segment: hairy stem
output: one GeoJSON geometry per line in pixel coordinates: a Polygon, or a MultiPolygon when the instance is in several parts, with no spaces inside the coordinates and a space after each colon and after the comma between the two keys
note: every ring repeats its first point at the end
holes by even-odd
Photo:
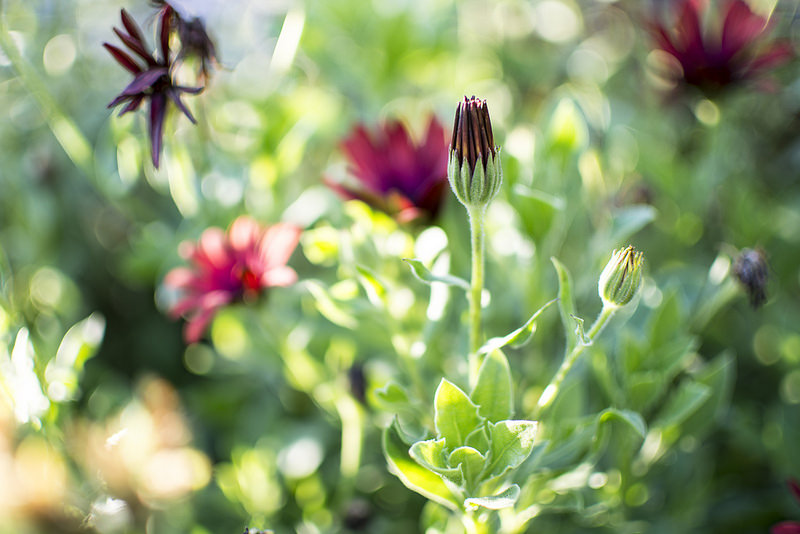
{"type": "Polygon", "coordinates": [[[481,300],[484,284],[484,221],[485,207],[467,207],[470,222],[471,242],[471,283],[469,297],[469,383],[472,388],[477,381],[478,372],[481,362],[478,351],[482,344],[481,325],[481,300]]]}

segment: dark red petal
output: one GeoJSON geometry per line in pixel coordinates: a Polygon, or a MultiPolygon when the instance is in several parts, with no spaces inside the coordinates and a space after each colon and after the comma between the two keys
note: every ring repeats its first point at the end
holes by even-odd
{"type": "Polygon", "coordinates": [[[117,47],[108,43],[103,43],[103,46],[110,52],[117,62],[127,70],[134,74],[138,74],[143,70],[128,54],[117,47]]]}
{"type": "Polygon", "coordinates": [[[149,88],[163,76],[167,74],[167,68],[156,68],[137,74],[133,81],[122,91],[121,95],[133,96],[142,92],[149,88]]]}
{"type": "Polygon", "coordinates": [[[787,42],[775,43],[769,50],[759,55],[749,66],[748,69],[750,73],[760,70],[775,67],[790,60],[794,55],[794,50],[791,44],[787,42]]]}
{"type": "Polygon", "coordinates": [[[170,88],[167,92],[170,98],[176,105],[187,117],[193,124],[196,124],[196,120],[190,111],[180,99],[180,93],[174,88],[170,88]]]}
{"type": "Polygon", "coordinates": [[[766,28],[767,20],[752,12],[748,5],[743,0],[733,0],[728,4],[723,26],[721,44],[721,52],[725,57],[730,58],[753,41],[766,28]]]}
{"type": "Polygon", "coordinates": [[[129,95],[119,95],[110,102],[107,106],[107,108],[112,108],[120,104],[121,103],[132,99],[133,97],[129,95]]]}
{"type": "Polygon", "coordinates": [[[136,110],[140,105],[144,98],[144,95],[138,95],[133,97],[129,103],[121,110],[118,116],[121,116],[126,113],[136,110]]]}
{"type": "Polygon", "coordinates": [[[700,22],[700,4],[698,0],[684,0],[680,6],[677,26],[678,34],[677,43],[673,41],[679,52],[688,52],[702,56],[705,52],[703,39],[700,22]]]}
{"type": "Polygon", "coordinates": [[[155,65],[155,61],[151,54],[146,51],[141,43],[118,29],[114,28],[113,30],[126,46],[151,65],[155,65]]]}
{"type": "Polygon", "coordinates": [[[798,480],[790,479],[787,483],[793,495],[798,502],[800,502],[800,484],[796,481],[798,480]]]}
{"type": "Polygon", "coordinates": [[[198,87],[175,86],[175,89],[181,92],[184,92],[192,94],[198,94],[202,92],[205,88],[204,86],[198,87]]]}
{"type": "Polygon", "coordinates": [[[163,133],[163,125],[166,113],[166,95],[159,93],[155,93],[150,98],[149,132],[151,143],[151,154],[153,163],[155,168],[159,168],[160,150],[161,152],[163,133]]]}
{"type": "Polygon", "coordinates": [[[123,24],[125,28],[132,38],[138,41],[143,45],[145,41],[143,35],[138,25],[133,18],[129,15],[127,11],[123,8],[121,11],[121,19],[123,24]]]}
{"type": "Polygon", "coordinates": [[[170,5],[166,4],[161,14],[160,21],[160,36],[159,40],[162,60],[165,64],[169,64],[169,36],[171,28],[172,10],[170,5]]]}

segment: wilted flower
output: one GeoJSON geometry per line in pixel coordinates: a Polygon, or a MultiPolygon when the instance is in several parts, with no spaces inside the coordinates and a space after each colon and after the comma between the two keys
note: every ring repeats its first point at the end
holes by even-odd
{"type": "Polygon", "coordinates": [[[754,13],[744,0],[726,0],[721,2],[721,8],[714,7],[710,17],[711,28],[704,31],[701,23],[707,2],[702,0],[681,0],[674,3],[675,22],[667,24],[654,22],[651,26],[658,47],[675,59],[682,72],[676,72],[675,77],[687,84],[698,88],[705,93],[714,93],[728,86],[750,79],[756,79],[766,71],[788,60],[793,53],[789,42],[764,42],[769,30],[768,20],[754,13]]]}
{"type": "Polygon", "coordinates": [[[469,99],[465,97],[463,102],[459,102],[455,116],[453,135],[448,164],[448,177],[452,190],[461,203],[467,206],[486,206],[499,191],[502,183],[502,169],[499,158],[499,148],[495,146],[489,113],[485,100],[473,97],[469,99]]]}
{"type": "Polygon", "coordinates": [[[360,183],[360,187],[354,187],[326,180],[327,185],[345,198],[360,200],[403,221],[435,217],[441,207],[446,186],[447,158],[447,142],[443,126],[433,116],[429,122],[425,136],[419,144],[415,144],[405,126],[400,121],[387,121],[370,134],[364,125],[357,125],[348,137],[342,142],[341,147],[349,161],[351,172],[360,183]]]}
{"type": "Polygon", "coordinates": [[[122,24],[127,32],[114,27],[114,31],[124,44],[145,62],[143,66],[136,62],[128,53],[109,43],[102,44],[121,65],[134,75],[134,80],[107,106],[111,108],[126,102],[119,116],[137,109],[146,98],[149,103],[148,125],[153,165],[158,168],[163,136],[163,124],[166,116],[169,99],[195,124],[195,118],[181,100],[181,93],[199,93],[203,88],[185,87],[175,84],[172,75],[173,62],[170,57],[169,38],[171,29],[172,9],[167,5],[160,13],[158,30],[160,58],[156,58],[152,53],[148,52],[141,30],[129,14],[122,8],[121,13],[122,24]]]}
{"type": "Polygon", "coordinates": [[[749,249],[745,248],[741,253],[734,263],[733,272],[736,278],[744,288],[748,295],[750,303],[753,308],[758,308],[766,302],[766,288],[769,276],[769,270],[765,254],[759,250],[749,249]]]}
{"type": "MultiPolygon", "coordinates": [[[[771,529],[771,534],[800,534],[800,522],[794,521],[785,521],[774,525],[771,529]]],[[[789,480],[788,483],[790,490],[797,501],[800,502],[800,484],[795,480],[789,480]]]]}
{"type": "Polygon", "coordinates": [[[293,225],[281,223],[265,228],[249,216],[242,216],[233,221],[226,234],[222,229],[214,227],[205,230],[197,244],[186,242],[182,243],[179,251],[183,257],[192,263],[192,268],[178,267],[168,273],[164,281],[165,285],[181,291],[182,296],[169,311],[173,317],[189,315],[183,337],[189,343],[198,342],[219,309],[235,301],[254,298],[267,288],[277,286],[287,286],[295,282],[297,277],[295,271],[286,265],[298,242],[301,230],[293,225]]]}
{"type": "Polygon", "coordinates": [[[635,251],[631,245],[626,248],[614,251],[610,260],[600,275],[598,286],[600,296],[605,306],[621,307],[629,303],[636,293],[640,285],[642,275],[643,253],[635,251]]]}
{"type": "Polygon", "coordinates": [[[177,32],[180,48],[176,59],[176,63],[187,57],[195,57],[200,61],[199,76],[203,82],[207,79],[212,66],[217,64],[217,56],[215,44],[208,34],[202,19],[183,12],[176,6],[169,2],[161,0],[154,0],[153,5],[163,10],[170,9],[173,17],[173,26],[177,32]]]}

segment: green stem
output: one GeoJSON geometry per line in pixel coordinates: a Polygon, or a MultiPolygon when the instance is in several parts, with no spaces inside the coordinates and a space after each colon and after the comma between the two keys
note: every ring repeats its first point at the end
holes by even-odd
{"type": "Polygon", "coordinates": [[[471,237],[471,284],[469,298],[469,382],[472,388],[476,383],[481,361],[477,351],[482,346],[481,325],[481,300],[484,284],[484,222],[485,206],[478,207],[466,207],[469,217],[471,237]]]}
{"type": "Polygon", "coordinates": [[[540,397],[535,410],[533,418],[538,419],[544,411],[553,404],[568,373],[574,365],[580,355],[599,335],[607,323],[615,313],[618,307],[610,305],[604,305],[600,313],[592,326],[586,335],[588,342],[579,341],[565,358],[562,364],[551,381],[545,389],[540,397]]]}
{"type": "Polygon", "coordinates": [[[466,530],[466,534],[490,534],[489,523],[476,514],[466,514],[462,516],[462,522],[466,530]]]}

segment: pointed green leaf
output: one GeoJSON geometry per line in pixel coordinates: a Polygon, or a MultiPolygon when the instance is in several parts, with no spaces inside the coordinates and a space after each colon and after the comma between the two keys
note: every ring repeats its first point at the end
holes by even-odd
{"type": "Polygon", "coordinates": [[[509,364],[504,354],[499,350],[494,350],[486,356],[480,368],[476,384],[471,395],[471,400],[479,406],[479,414],[492,422],[509,419],[512,414],[512,385],[509,364]]]}
{"type": "Polygon", "coordinates": [[[429,285],[436,282],[459,287],[465,290],[469,290],[469,283],[465,280],[455,276],[449,275],[434,275],[419,259],[404,259],[404,261],[409,264],[413,273],[417,279],[429,285]]]}
{"type": "Polygon", "coordinates": [[[408,395],[404,388],[395,382],[391,381],[375,391],[373,396],[381,403],[389,405],[406,404],[410,401],[408,395]]]}
{"type": "Polygon", "coordinates": [[[518,485],[514,484],[502,492],[490,497],[470,498],[466,499],[464,503],[465,507],[469,509],[475,509],[479,507],[483,507],[488,509],[495,510],[512,507],[516,502],[519,497],[520,489],[518,485]]]}
{"type": "Polygon", "coordinates": [[[551,261],[556,269],[559,285],[558,297],[559,307],[562,323],[565,330],[567,349],[568,354],[576,343],[575,338],[572,334],[574,327],[574,322],[572,318],[575,314],[575,305],[571,289],[572,283],[570,274],[566,267],[556,258],[552,256],[551,261]]]}
{"type": "Polygon", "coordinates": [[[460,509],[460,504],[443,480],[435,473],[423,467],[410,457],[407,446],[401,438],[396,428],[396,420],[384,430],[382,443],[384,452],[390,471],[398,477],[405,486],[429,499],[438,503],[452,510],[460,509]]]}
{"type": "Polygon", "coordinates": [[[485,471],[485,476],[490,477],[498,476],[520,465],[530,454],[533,448],[536,431],[538,423],[533,421],[521,420],[509,420],[499,422],[495,424],[490,424],[490,462],[485,471]]]}
{"type": "Polygon", "coordinates": [[[481,453],[472,447],[464,446],[453,450],[449,457],[448,462],[451,467],[460,467],[469,488],[474,486],[479,480],[479,476],[484,469],[485,459],[481,453]]]}
{"type": "Polygon", "coordinates": [[[542,312],[555,302],[558,299],[553,299],[540,308],[523,326],[503,337],[490,338],[478,351],[479,354],[484,354],[509,345],[516,348],[523,346],[531,340],[536,330],[536,322],[542,312]]]}
{"type": "Polygon", "coordinates": [[[320,314],[333,323],[339,326],[350,329],[355,329],[359,324],[358,320],[350,313],[344,309],[342,305],[331,296],[329,290],[321,282],[314,280],[306,280],[303,285],[307,288],[314,300],[316,307],[320,314]]]}
{"type": "Polygon", "coordinates": [[[478,408],[463,391],[446,379],[442,379],[435,395],[435,425],[438,436],[445,438],[447,442],[447,448],[454,449],[464,445],[467,436],[484,421],[478,414],[478,408]]]}
{"type": "Polygon", "coordinates": [[[575,315],[571,316],[575,324],[574,335],[575,333],[576,343],[586,346],[590,346],[592,343],[592,339],[588,337],[585,333],[584,324],[584,319],[581,318],[575,315]]]}
{"type": "Polygon", "coordinates": [[[645,421],[639,413],[629,410],[621,410],[613,408],[609,408],[598,414],[598,424],[606,423],[607,421],[616,420],[624,423],[631,427],[643,440],[646,436],[647,428],[645,421]]]}
{"type": "Polygon", "coordinates": [[[385,284],[369,269],[357,264],[356,269],[358,273],[358,279],[365,291],[370,302],[376,306],[384,306],[387,290],[385,284]]]}

